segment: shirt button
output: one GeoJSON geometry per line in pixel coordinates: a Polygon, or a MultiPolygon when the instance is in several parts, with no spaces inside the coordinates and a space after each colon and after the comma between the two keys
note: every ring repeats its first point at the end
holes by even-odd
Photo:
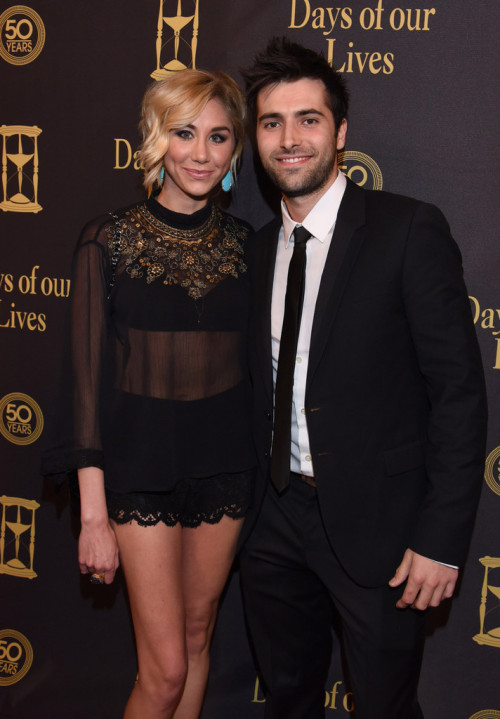
{"type": "Polygon", "coordinates": [[[302,362],[302,358],[301,357],[297,357],[296,360],[296,362],[300,364],[302,362]]]}
{"type": "Polygon", "coordinates": [[[306,410],[307,409],[303,408],[302,407],[301,412],[304,416],[306,414],[306,410]]]}
{"type": "Polygon", "coordinates": [[[305,458],[305,460],[309,462],[311,461],[311,457],[310,455],[306,455],[305,458]]]}

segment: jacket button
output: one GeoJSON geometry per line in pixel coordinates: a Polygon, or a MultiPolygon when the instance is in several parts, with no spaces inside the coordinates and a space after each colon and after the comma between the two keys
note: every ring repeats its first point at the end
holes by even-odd
{"type": "Polygon", "coordinates": [[[267,458],[265,459],[269,458],[269,451],[265,451],[264,454],[264,458],[267,458]]]}
{"type": "Polygon", "coordinates": [[[265,413],[266,418],[269,420],[273,419],[272,418],[272,412],[270,410],[266,410],[265,413]]]}

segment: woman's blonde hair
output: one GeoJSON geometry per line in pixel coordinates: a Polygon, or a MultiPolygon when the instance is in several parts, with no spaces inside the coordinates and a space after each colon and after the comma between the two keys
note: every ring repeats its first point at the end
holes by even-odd
{"type": "Polygon", "coordinates": [[[139,126],[142,133],[142,144],[138,154],[145,172],[143,183],[146,189],[161,186],[160,175],[163,164],[163,159],[168,149],[170,131],[181,128],[193,122],[200,114],[211,99],[218,99],[230,116],[234,131],[234,147],[230,167],[233,178],[243,149],[244,131],[245,103],[243,95],[237,83],[228,75],[222,72],[210,72],[191,69],[171,73],[166,79],[156,82],[147,89],[142,102],[141,120],[139,126]]]}

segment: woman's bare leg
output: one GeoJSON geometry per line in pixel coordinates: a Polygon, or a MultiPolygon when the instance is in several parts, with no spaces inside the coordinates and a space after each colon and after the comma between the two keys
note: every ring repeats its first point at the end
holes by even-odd
{"type": "Polygon", "coordinates": [[[175,719],[197,719],[200,713],[206,686],[209,666],[209,649],[217,612],[219,599],[227,579],[234,557],[237,540],[243,520],[235,520],[225,516],[215,525],[203,523],[197,528],[183,528],[182,533],[183,550],[182,563],[182,572],[188,664],[188,674],[182,698],[175,714],[175,719]]]}
{"type": "Polygon", "coordinates": [[[183,595],[182,537],[183,531],[180,526],[168,527],[161,522],[154,526],[143,527],[134,522],[122,525],[113,523],[119,547],[121,563],[125,574],[135,633],[139,670],[138,679],[125,708],[124,719],[171,719],[180,700],[186,679],[187,659],[185,636],[185,617],[183,595]]]}

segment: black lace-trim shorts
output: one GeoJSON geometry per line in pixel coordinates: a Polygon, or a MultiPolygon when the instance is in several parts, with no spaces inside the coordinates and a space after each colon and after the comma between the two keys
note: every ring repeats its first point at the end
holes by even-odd
{"type": "Polygon", "coordinates": [[[175,526],[178,522],[183,527],[197,528],[202,522],[217,524],[224,515],[237,519],[244,517],[249,504],[254,470],[237,473],[222,474],[206,478],[192,478],[180,480],[171,491],[160,493],[137,492],[122,494],[106,490],[106,495],[109,518],[121,525],[135,520],[140,526],[152,526],[162,522],[169,526],[175,526]]]}

